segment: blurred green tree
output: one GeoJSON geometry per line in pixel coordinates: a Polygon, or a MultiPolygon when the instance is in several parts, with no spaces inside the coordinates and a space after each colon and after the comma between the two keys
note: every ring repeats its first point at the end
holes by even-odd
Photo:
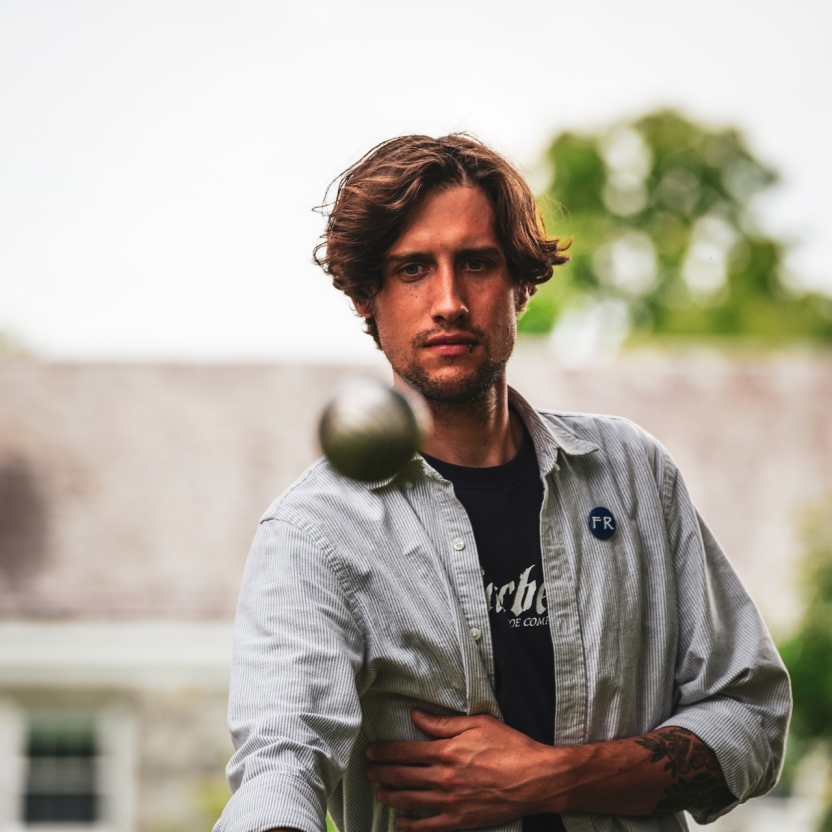
{"type": "Polygon", "coordinates": [[[540,201],[549,231],[572,240],[570,263],[556,271],[556,278],[541,287],[520,323],[522,333],[547,333],[565,311],[598,310],[632,336],[743,336],[769,343],[797,339],[832,339],[832,297],[792,289],[783,279],[784,244],[767,236],[756,227],[750,207],[753,197],[776,181],[776,174],[751,155],[741,134],[735,129],[710,130],[670,110],[661,110],[595,134],[561,133],[553,141],[545,157],[553,176],[540,201]]]}
{"type": "MultiPolygon", "coordinates": [[[[802,621],[797,633],[779,648],[792,680],[794,703],[790,743],[795,746],[790,755],[793,762],[799,759],[801,752],[814,744],[822,743],[828,756],[832,754],[832,522],[832,495],[810,513],[804,531],[805,552],[802,567],[802,581],[806,605],[802,621]]],[[[832,783],[827,792],[827,808],[818,832],[832,832],[832,783]]],[[[787,770],[784,776],[794,773],[787,770]]]]}
{"type": "Polygon", "coordinates": [[[794,689],[795,705],[792,728],[799,737],[806,739],[822,739],[832,744],[832,532],[829,527],[832,516],[832,498],[810,515],[805,534],[806,551],[802,575],[806,607],[800,628],[794,637],[781,646],[781,653],[791,674],[794,689]]]}

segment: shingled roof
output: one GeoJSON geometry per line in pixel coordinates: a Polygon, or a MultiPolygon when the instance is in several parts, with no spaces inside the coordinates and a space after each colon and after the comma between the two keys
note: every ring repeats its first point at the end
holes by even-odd
{"type": "MultiPolygon", "coordinates": [[[[272,500],[317,456],[314,432],[318,411],[345,368],[292,366],[63,365],[9,359],[0,363],[0,618],[63,620],[227,620],[233,616],[244,562],[258,518],[272,500]]],[[[511,361],[510,378],[526,397],[539,406],[629,416],[659,437],[679,461],[699,506],[775,626],[794,619],[793,562],[799,546],[795,524],[805,506],[832,488],[832,360],[826,358],[732,361],[710,357],[682,358],[637,357],[604,366],[565,370],[541,354],[521,354],[511,361]]]]}

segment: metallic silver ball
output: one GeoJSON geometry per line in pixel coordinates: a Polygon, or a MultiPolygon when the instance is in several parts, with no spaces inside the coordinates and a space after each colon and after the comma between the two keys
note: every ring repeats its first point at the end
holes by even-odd
{"type": "Polygon", "coordinates": [[[360,377],[352,379],[342,384],[322,413],[319,429],[319,437],[322,450],[334,468],[342,474],[355,480],[370,482],[385,479],[394,475],[411,459],[423,441],[427,425],[427,410],[417,399],[408,400],[402,393],[376,379],[360,377]]]}

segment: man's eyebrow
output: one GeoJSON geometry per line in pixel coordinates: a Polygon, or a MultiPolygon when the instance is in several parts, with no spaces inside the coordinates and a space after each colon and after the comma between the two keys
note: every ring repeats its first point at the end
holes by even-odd
{"type": "Polygon", "coordinates": [[[421,260],[428,259],[429,255],[424,252],[413,251],[411,252],[405,252],[398,254],[387,254],[386,259],[387,263],[398,262],[402,262],[410,260],[421,260]]]}
{"type": "MultiPolygon", "coordinates": [[[[488,256],[500,259],[504,258],[504,254],[500,248],[493,246],[483,246],[464,249],[457,253],[457,258],[474,257],[484,257],[488,256]]],[[[431,255],[425,252],[415,251],[392,254],[388,254],[385,260],[389,263],[397,263],[414,260],[421,260],[430,259],[431,255]]]]}

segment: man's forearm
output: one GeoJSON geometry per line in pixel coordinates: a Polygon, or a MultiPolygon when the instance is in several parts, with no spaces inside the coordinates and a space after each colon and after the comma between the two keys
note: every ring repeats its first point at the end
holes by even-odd
{"type": "Polygon", "coordinates": [[[367,748],[369,780],[379,785],[375,795],[381,803],[398,810],[430,810],[438,813],[431,818],[398,817],[397,824],[401,829],[428,832],[478,828],[542,812],[598,812],[627,815],[719,809],[734,801],[714,753],[705,743],[684,728],[668,727],[637,737],[580,746],[559,747],[542,744],[489,716],[435,717],[414,710],[412,717],[417,726],[436,739],[428,742],[398,741],[372,744],[367,748]]]}
{"type": "Polygon", "coordinates": [[[726,806],[735,799],[727,786],[714,752],[695,735],[684,729],[670,726],[640,737],[569,748],[552,748],[551,753],[552,798],[547,803],[547,811],[590,811],[626,815],[641,815],[688,810],[706,810],[726,806]]]}

